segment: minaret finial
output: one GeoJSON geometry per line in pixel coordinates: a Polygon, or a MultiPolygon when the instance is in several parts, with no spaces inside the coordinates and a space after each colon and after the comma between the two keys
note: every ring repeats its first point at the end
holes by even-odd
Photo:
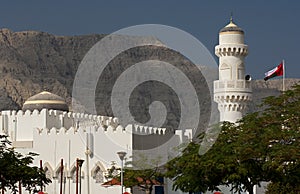
{"type": "Polygon", "coordinates": [[[231,12],[230,21],[230,23],[233,23],[233,12],[231,12]]]}

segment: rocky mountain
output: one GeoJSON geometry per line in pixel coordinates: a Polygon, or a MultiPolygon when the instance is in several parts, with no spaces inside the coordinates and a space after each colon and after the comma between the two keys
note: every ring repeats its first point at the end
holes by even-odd
{"type": "Polygon", "coordinates": [[[1,93],[0,100],[0,110],[9,109],[20,109],[25,100],[31,96],[44,90],[50,91],[66,98],[69,103],[71,102],[70,95],[74,77],[77,70],[78,65],[87,51],[98,41],[105,36],[103,35],[73,36],[57,36],[42,32],[29,31],[17,32],[13,32],[7,29],[2,29],[0,32],[0,76],[2,77],[0,80],[0,89],[1,93]]]}
{"type": "MultiPolygon", "coordinates": [[[[67,103],[71,104],[71,95],[73,82],[78,66],[87,52],[91,47],[106,35],[100,34],[76,36],[58,36],[42,32],[31,31],[13,32],[8,29],[1,29],[0,32],[0,97],[0,110],[14,109],[16,110],[21,109],[22,105],[27,98],[44,90],[57,94],[67,99],[67,103]]],[[[263,97],[271,95],[279,95],[282,86],[280,80],[270,80],[266,82],[262,80],[253,81],[254,100],[255,104],[259,103],[263,97]]],[[[295,83],[299,83],[300,79],[286,79],[286,86],[288,88],[295,83]]],[[[140,56],[148,54],[142,47],[136,50],[141,52],[137,54],[130,54],[131,57],[140,56]]],[[[154,49],[150,54],[159,58],[166,58],[166,56],[159,56],[154,49]]],[[[114,61],[117,63],[124,62],[122,57],[114,61]]],[[[172,59],[176,60],[173,55],[169,53],[172,59]]],[[[164,52],[164,55],[168,55],[168,52],[164,52]]],[[[129,52],[136,53],[133,50],[129,52]]],[[[124,55],[129,56],[126,53],[124,55]]]]}

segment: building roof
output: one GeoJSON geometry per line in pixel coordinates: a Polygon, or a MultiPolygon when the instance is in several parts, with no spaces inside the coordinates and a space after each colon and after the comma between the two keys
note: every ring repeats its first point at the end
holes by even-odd
{"type": "Polygon", "coordinates": [[[105,182],[102,184],[101,185],[105,187],[107,187],[117,185],[121,185],[121,182],[119,181],[115,178],[114,178],[110,180],[106,182],[105,182]]]}
{"type": "Polygon", "coordinates": [[[23,111],[30,110],[32,111],[36,109],[40,111],[40,110],[45,109],[49,109],[65,111],[69,111],[69,108],[67,104],[63,98],[55,94],[45,91],[42,92],[37,94],[27,99],[23,105],[22,109],[23,111]]]}
{"type": "Polygon", "coordinates": [[[229,33],[231,32],[244,34],[244,31],[234,23],[233,24],[233,20],[231,16],[230,23],[223,28],[221,29],[219,33],[229,33]]]}

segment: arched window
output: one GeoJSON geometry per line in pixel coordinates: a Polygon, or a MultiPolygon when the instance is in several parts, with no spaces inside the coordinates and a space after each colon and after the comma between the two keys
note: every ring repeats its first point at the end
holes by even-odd
{"type": "Polygon", "coordinates": [[[104,174],[106,171],[102,163],[98,161],[93,168],[91,172],[91,174],[96,183],[103,183],[105,178],[104,175],[104,174]]]}
{"type": "Polygon", "coordinates": [[[245,70],[243,62],[242,64],[241,62],[238,66],[237,80],[238,79],[244,79],[245,70]]]}
{"type": "Polygon", "coordinates": [[[220,68],[220,76],[223,80],[227,80],[231,79],[231,67],[225,63],[223,63],[220,68]]]}
{"type": "Polygon", "coordinates": [[[53,175],[54,173],[52,168],[48,162],[47,162],[43,165],[43,169],[45,173],[46,177],[47,178],[51,180],[53,179],[53,175]]]}

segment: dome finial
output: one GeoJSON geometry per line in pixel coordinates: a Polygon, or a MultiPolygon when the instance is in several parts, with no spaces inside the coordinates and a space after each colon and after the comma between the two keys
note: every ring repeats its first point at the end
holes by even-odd
{"type": "Polygon", "coordinates": [[[237,26],[233,21],[233,14],[231,11],[230,20],[229,24],[228,24],[223,28],[220,30],[220,33],[229,32],[241,33],[242,34],[244,33],[242,29],[237,26]]]}

